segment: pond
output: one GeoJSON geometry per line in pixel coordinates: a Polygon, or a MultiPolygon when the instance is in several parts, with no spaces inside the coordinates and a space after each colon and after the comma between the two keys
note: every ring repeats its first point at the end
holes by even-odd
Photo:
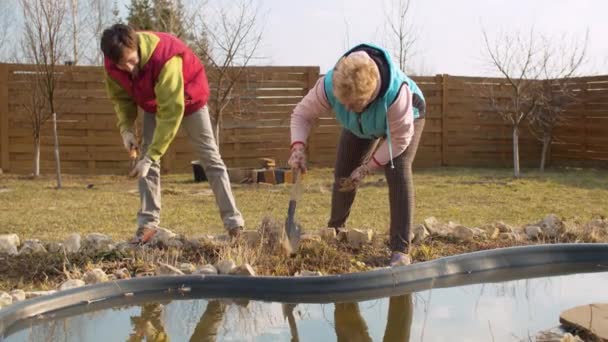
{"type": "Polygon", "coordinates": [[[289,304],[206,299],[151,302],[140,306],[120,307],[88,313],[78,316],[45,321],[32,324],[8,337],[5,341],[335,341],[534,341],[536,333],[558,326],[560,312],[572,307],[597,302],[608,302],[608,272],[531,279],[429,290],[386,298],[355,303],[315,304],[289,304]]]}

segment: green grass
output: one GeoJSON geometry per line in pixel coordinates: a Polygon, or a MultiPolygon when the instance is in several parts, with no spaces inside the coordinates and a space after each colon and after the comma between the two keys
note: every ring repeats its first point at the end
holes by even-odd
{"type": "MultiPolygon", "coordinates": [[[[421,222],[425,217],[434,216],[443,221],[454,221],[471,226],[479,226],[501,220],[514,226],[537,221],[547,214],[554,213],[566,219],[586,221],[597,215],[608,215],[608,170],[551,170],[543,174],[524,170],[524,178],[514,180],[509,169],[485,169],[445,168],[415,171],[416,198],[415,222],[421,222]]],[[[54,190],[54,180],[51,176],[33,180],[6,174],[0,176],[0,233],[16,233],[22,238],[38,238],[42,240],[61,240],[71,232],[103,232],[119,240],[129,237],[136,228],[135,216],[139,205],[136,181],[120,176],[64,176],[64,189],[54,190]],[[93,189],[87,189],[87,184],[93,184],[93,189]]],[[[191,174],[165,175],[162,181],[163,189],[161,225],[180,233],[191,235],[222,232],[222,225],[213,195],[207,183],[193,183],[191,174]]],[[[291,186],[283,185],[258,185],[232,185],[239,209],[243,212],[248,227],[257,228],[265,215],[279,220],[284,220],[291,186]]],[[[374,229],[385,232],[389,222],[387,187],[382,174],[370,176],[365,186],[360,190],[352,210],[348,226],[374,229]]],[[[296,216],[306,230],[325,227],[329,215],[331,198],[332,169],[318,169],[310,172],[304,182],[306,190],[297,209],[296,216]]]]}

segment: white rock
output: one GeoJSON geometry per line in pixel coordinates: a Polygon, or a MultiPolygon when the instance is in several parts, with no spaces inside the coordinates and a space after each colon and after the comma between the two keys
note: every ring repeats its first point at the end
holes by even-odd
{"type": "Polygon", "coordinates": [[[158,227],[154,236],[151,241],[151,244],[157,244],[159,243],[164,245],[168,245],[169,241],[174,239],[178,236],[177,235],[171,231],[165,228],[162,228],[158,227]]]}
{"type": "Polygon", "coordinates": [[[3,291],[0,291],[0,309],[5,307],[11,305],[13,301],[12,297],[7,293],[3,291]]]}
{"type": "Polygon", "coordinates": [[[475,235],[474,231],[472,229],[462,225],[458,225],[453,228],[453,235],[456,239],[464,241],[468,241],[472,240],[475,235]]]}
{"type": "Polygon", "coordinates": [[[72,253],[76,253],[80,250],[81,246],[81,235],[77,233],[73,233],[68,236],[63,242],[64,250],[65,248],[66,253],[70,254],[72,253]]]}
{"type": "Polygon", "coordinates": [[[207,265],[200,266],[194,273],[195,274],[210,275],[214,274],[218,274],[218,270],[212,265],[211,264],[207,264],[207,265]]]}
{"type": "Polygon", "coordinates": [[[529,240],[535,240],[539,238],[542,234],[542,230],[539,226],[531,225],[527,225],[524,230],[529,240]]]}
{"type": "Polygon", "coordinates": [[[230,273],[232,275],[252,276],[255,276],[256,274],[255,270],[248,264],[243,264],[233,269],[230,273]]]}
{"type": "Polygon", "coordinates": [[[185,274],[191,274],[195,272],[196,271],[196,267],[193,264],[189,263],[181,263],[179,269],[181,271],[185,274]]]}
{"type": "Polygon", "coordinates": [[[120,269],[115,271],[114,274],[113,274],[116,279],[130,279],[131,277],[131,275],[127,268],[122,268],[120,269]]]}
{"type": "Polygon", "coordinates": [[[55,242],[51,242],[47,244],[46,249],[48,252],[53,254],[62,253],[63,251],[63,247],[62,243],[55,242]]]}
{"type": "MultiPolygon", "coordinates": [[[[17,236],[14,234],[11,234],[7,235],[0,235],[0,254],[3,254],[14,255],[18,254],[18,248],[17,250],[18,245],[15,243],[15,239],[11,235],[17,236]]],[[[18,236],[17,239],[18,241],[18,236]]]]}
{"type": "Polygon", "coordinates": [[[83,280],[84,280],[86,284],[94,284],[103,282],[108,281],[108,277],[103,270],[99,269],[100,268],[95,268],[85,273],[83,280]]]}
{"type": "Polygon", "coordinates": [[[539,222],[538,226],[541,228],[543,235],[548,238],[556,238],[564,232],[564,224],[558,216],[554,214],[551,214],[546,216],[543,220],[539,222]]]}
{"type": "Polygon", "coordinates": [[[428,231],[431,235],[443,235],[441,234],[444,230],[444,229],[441,223],[434,217],[429,217],[424,220],[424,225],[428,231]]]}
{"type": "Polygon", "coordinates": [[[430,234],[424,224],[420,224],[413,228],[413,237],[412,242],[415,243],[420,243],[430,236],[430,234]]]}
{"type": "Polygon", "coordinates": [[[26,295],[25,291],[18,289],[14,290],[13,290],[9,293],[12,298],[13,303],[25,300],[26,299],[26,295]]]}
{"type": "Polygon", "coordinates": [[[500,233],[513,233],[514,231],[514,229],[510,226],[501,221],[499,221],[494,225],[499,229],[500,233]]]}
{"type": "Polygon", "coordinates": [[[171,265],[163,263],[159,263],[159,267],[157,271],[157,274],[162,275],[184,275],[184,272],[183,272],[179,269],[171,265]]]}
{"type": "Polygon", "coordinates": [[[115,247],[111,238],[104,234],[96,233],[88,234],[82,242],[82,248],[84,252],[90,255],[95,254],[107,253],[113,251],[115,247]]]}
{"type": "Polygon", "coordinates": [[[67,290],[80,287],[85,286],[85,282],[83,280],[77,279],[69,279],[62,283],[59,288],[60,291],[67,290]]]}
{"type": "Polygon", "coordinates": [[[348,231],[347,236],[347,241],[349,245],[353,248],[361,248],[362,245],[371,243],[373,238],[373,230],[369,229],[365,230],[357,229],[353,229],[348,231]]]}
{"type": "Polygon", "coordinates": [[[19,247],[21,243],[20,240],[19,236],[16,234],[1,234],[0,236],[0,240],[4,240],[9,242],[13,245],[17,247],[19,247]]]}
{"type": "Polygon", "coordinates": [[[21,249],[19,252],[20,255],[29,254],[36,254],[45,253],[47,252],[45,248],[42,244],[38,239],[28,239],[30,240],[25,240],[22,245],[21,249]]]}
{"type": "Polygon", "coordinates": [[[336,234],[336,230],[333,228],[322,228],[318,230],[318,235],[325,241],[330,242],[335,241],[337,236],[336,234]]]}
{"type": "Polygon", "coordinates": [[[233,260],[227,259],[229,260],[222,260],[217,263],[216,263],[215,267],[218,271],[219,274],[229,274],[236,266],[235,262],[233,260]]]}

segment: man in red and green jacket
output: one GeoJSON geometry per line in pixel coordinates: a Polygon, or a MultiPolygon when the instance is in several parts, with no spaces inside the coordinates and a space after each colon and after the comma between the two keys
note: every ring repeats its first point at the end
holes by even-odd
{"type": "Polygon", "coordinates": [[[139,149],[133,130],[138,106],[144,110],[143,141],[140,157],[131,174],[138,177],[141,206],[138,216],[138,227],[135,241],[145,242],[153,235],[160,221],[161,198],[160,179],[160,160],[173,140],[180,126],[184,128],[203,167],[212,189],[225,227],[233,237],[238,236],[244,225],[243,217],[236,206],[226,169],[214,138],[207,105],[209,89],[204,67],[198,58],[185,43],[170,34],[158,32],[137,32],[127,25],[117,24],[103,31],[101,42],[101,49],[104,55],[105,78],[107,91],[114,105],[124,145],[128,152],[139,149]]]}

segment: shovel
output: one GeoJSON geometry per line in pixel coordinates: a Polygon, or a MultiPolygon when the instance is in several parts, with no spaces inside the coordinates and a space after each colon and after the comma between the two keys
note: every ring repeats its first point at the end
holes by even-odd
{"type": "Polygon", "coordinates": [[[293,255],[297,251],[300,241],[301,231],[299,226],[295,220],[295,213],[297,201],[300,199],[302,191],[301,176],[299,169],[294,169],[293,175],[295,182],[294,186],[293,186],[288,208],[288,213],[285,226],[285,232],[287,237],[287,241],[284,241],[284,246],[289,255],[293,255]]]}

